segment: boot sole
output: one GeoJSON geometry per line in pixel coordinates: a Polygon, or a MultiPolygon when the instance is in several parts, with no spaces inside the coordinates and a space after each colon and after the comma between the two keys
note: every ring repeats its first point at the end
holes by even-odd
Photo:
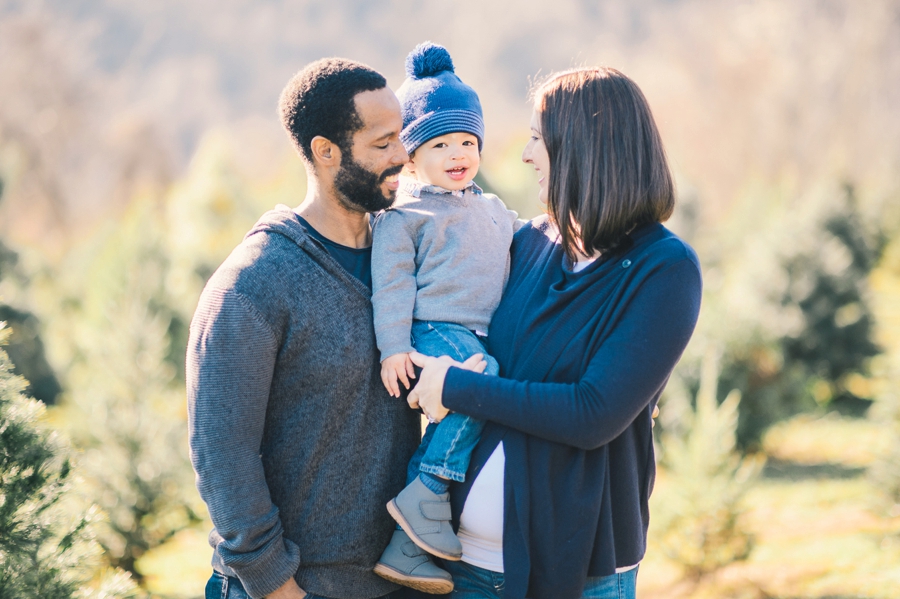
{"type": "Polygon", "coordinates": [[[431,594],[448,594],[453,590],[454,586],[453,582],[441,579],[424,578],[411,576],[403,573],[379,562],[374,568],[374,573],[389,581],[420,591],[431,594]]]}
{"type": "Polygon", "coordinates": [[[394,499],[387,503],[387,509],[390,514],[418,547],[432,555],[436,556],[449,561],[461,561],[462,554],[456,555],[449,554],[441,551],[428,544],[416,534],[412,527],[404,517],[401,512],[394,499]]]}

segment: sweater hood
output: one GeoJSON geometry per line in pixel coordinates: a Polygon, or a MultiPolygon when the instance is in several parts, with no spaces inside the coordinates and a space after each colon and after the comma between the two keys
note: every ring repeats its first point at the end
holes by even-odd
{"type": "Polygon", "coordinates": [[[291,208],[280,203],[273,209],[263,214],[256,223],[245,236],[245,239],[258,233],[276,233],[284,236],[295,242],[298,246],[305,247],[311,238],[305,227],[301,224],[296,215],[291,208]]]}

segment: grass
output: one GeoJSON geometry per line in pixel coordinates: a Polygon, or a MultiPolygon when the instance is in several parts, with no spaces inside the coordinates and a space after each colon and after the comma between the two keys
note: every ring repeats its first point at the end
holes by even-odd
{"type": "MultiPolygon", "coordinates": [[[[640,567],[638,599],[895,599],[900,596],[900,513],[891,518],[879,501],[879,494],[865,476],[865,469],[889,441],[884,431],[874,422],[831,415],[823,417],[802,416],[774,427],[765,438],[764,447],[770,461],[761,480],[746,498],[745,523],[756,536],[756,546],[747,561],[733,564],[698,581],[683,580],[677,565],[667,560],[654,545],[652,522],[649,554],[640,567]]],[[[210,524],[198,528],[182,531],[170,542],[144,556],[138,565],[147,577],[146,587],[154,596],[175,599],[200,599],[209,574],[211,550],[206,540],[210,524]]],[[[661,472],[656,492],[665,494],[666,476],[661,472]]]]}
{"type": "MultiPolygon", "coordinates": [[[[826,599],[851,598],[896,599],[900,593],[900,517],[891,517],[879,501],[879,493],[865,477],[865,468],[888,444],[884,431],[873,422],[829,416],[818,418],[803,416],[771,429],[763,444],[770,461],[761,480],[746,498],[744,523],[756,536],[756,545],[748,560],[731,565],[698,581],[683,580],[677,566],[664,558],[654,546],[652,522],[649,553],[640,570],[638,595],[640,599],[826,599]]],[[[664,494],[666,479],[663,472],[657,492],[664,494]]]]}

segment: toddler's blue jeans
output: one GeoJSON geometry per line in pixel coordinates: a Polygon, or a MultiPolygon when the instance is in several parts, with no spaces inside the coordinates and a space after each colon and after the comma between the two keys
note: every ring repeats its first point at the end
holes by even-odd
{"type": "MultiPolygon", "coordinates": [[[[422,472],[459,482],[464,481],[472,452],[479,439],[485,423],[464,415],[451,412],[439,423],[432,423],[427,426],[421,444],[409,462],[407,483],[411,482],[422,472]]],[[[432,321],[414,321],[412,325],[412,344],[419,353],[436,357],[446,355],[460,362],[477,353],[482,353],[487,364],[484,374],[496,375],[500,372],[495,359],[487,354],[483,340],[472,331],[458,324],[432,321]]]]}

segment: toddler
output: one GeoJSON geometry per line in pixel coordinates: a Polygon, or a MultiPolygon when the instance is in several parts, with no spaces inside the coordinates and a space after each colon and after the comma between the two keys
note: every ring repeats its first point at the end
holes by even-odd
{"type": "MultiPolygon", "coordinates": [[[[413,350],[432,356],[448,355],[461,362],[476,353],[485,353],[485,374],[498,375],[498,363],[484,350],[488,327],[508,277],[510,243],[521,222],[495,195],[485,194],[473,181],[478,171],[484,132],[482,112],[477,94],[456,76],[450,55],[443,47],[427,42],[415,48],[406,59],[407,80],[397,91],[403,117],[401,140],[410,156],[394,205],[379,216],[374,223],[372,263],[374,322],[378,347],[381,354],[383,382],[393,396],[400,397],[400,383],[407,389],[415,373],[409,355],[413,350]]],[[[452,578],[419,549],[448,560],[459,560],[463,549],[450,524],[449,481],[464,481],[472,451],[479,439],[484,422],[451,412],[443,421],[428,425],[420,446],[410,463],[407,487],[387,505],[399,527],[374,570],[384,578],[428,592],[446,593],[453,589],[452,578]]]]}

